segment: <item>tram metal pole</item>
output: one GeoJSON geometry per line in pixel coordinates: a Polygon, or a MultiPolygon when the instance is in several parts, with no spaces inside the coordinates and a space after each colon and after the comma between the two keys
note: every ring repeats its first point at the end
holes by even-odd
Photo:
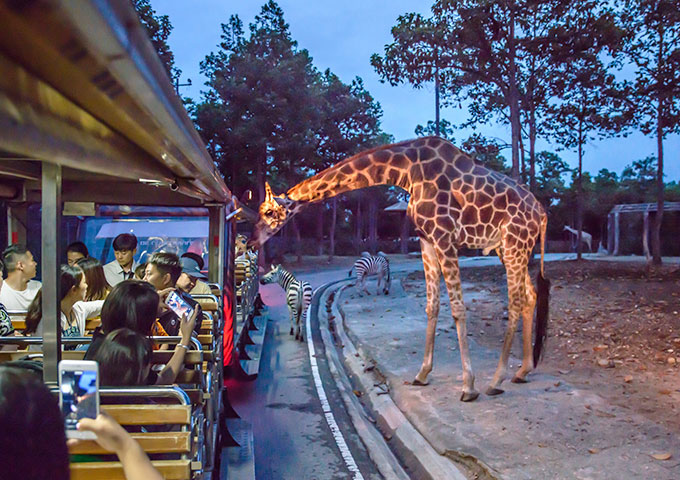
{"type": "Polygon", "coordinates": [[[225,205],[217,204],[208,205],[209,217],[209,241],[208,250],[209,258],[208,267],[209,265],[208,277],[210,282],[217,283],[223,288],[225,288],[224,281],[225,253],[225,205]]]}
{"type": "Polygon", "coordinates": [[[62,179],[62,170],[60,165],[42,162],[42,213],[41,217],[42,235],[41,261],[42,279],[42,312],[43,344],[43,374],[45,383],[57,384],[58,380],[58,363],[61,358],[61,336],[59,290],[60,280],[60,264],[59,260],[62,199],[61,195],[62,179]]]}

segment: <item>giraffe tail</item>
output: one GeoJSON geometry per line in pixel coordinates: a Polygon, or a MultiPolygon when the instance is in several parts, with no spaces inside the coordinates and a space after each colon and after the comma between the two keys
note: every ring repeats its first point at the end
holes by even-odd
{"type": "Polygon", "coordinates": [[[549,317],[549,305],[550,281],[544,277],[544,263],[545,243],[547,224],[547,216],[544,216],[541,222],[540,231],[541,253],[541,260],[540,269],[537,275],[537,290],[536,331],[533,352],[534,367],[539,363],[547,336],[548,323],[549,317]]]}

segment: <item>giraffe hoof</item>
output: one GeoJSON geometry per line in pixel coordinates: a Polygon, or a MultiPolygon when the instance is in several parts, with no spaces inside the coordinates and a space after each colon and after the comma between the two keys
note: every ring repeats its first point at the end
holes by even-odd
{"type": "Polygon", "coordinates": [[[504,393],[504,390],[494,387],[490,387],[485,391],[486,395],[491,396],[495,396],[504,393]]]}
{"type": "Polygon", "coordinates": [[[479,392],[475,391],[470,391],[472,392],[463,392],[461,396],[460,401],[465,402],[471,402],[475,400],[479,397],[479,392]]]}
{"type": "Polygon", "coordinates": [[[412,383],[412,385],[417,386],[424,386],[429,385],[429,380],[421,381],[419,379],[415,378],[412,383]]]}
{"type": "Polygon", "coordinates": [[[528,383],[528,379],[527,381],[526,378],[518,377],[519,376],[514,376],[511,381],[512,383],[519,384],[523,384],[528,383]]]}

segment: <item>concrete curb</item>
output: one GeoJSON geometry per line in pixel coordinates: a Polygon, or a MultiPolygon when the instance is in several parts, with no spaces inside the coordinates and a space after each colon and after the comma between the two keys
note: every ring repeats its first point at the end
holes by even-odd
{"type": "Polygon", "coordinates": [[[319,324],[319,332],[323,342],[329,370],[338,389],[346,409],[357,432],[365,446],[369,456],[385,480],[406,480],[410,478],[392,452],[381,434],[375,427],[375,421],[366,414],[366,410],[353,392],[353,386],[347,374],[335,344],[332,338],[329,326],[328,310],[327,306],[329,296],[343,283],[347,283],[342,281],[328,284],[321,293],[315,313],[319,324]]]}
{"type": "Polygon", "coordinates": [[[346,281],[343,286],[334,290],[328,289],[325,296],[335,293],[328,316],[338,320],[332,323],[339,345],[334,345],[342,358],[351,378],[358,384],[363,392],[363,403],[375,417],[378,426],[409,470],[412,478],[434,480],[465,480],[469,478],[452,460],[438,453],[432,446],[414,427],[395,404],[389,394],[389,388],[381,376],[365,362],[344,329],[344,315],[337,304],[342,292],[348,285],[346,281]]]}

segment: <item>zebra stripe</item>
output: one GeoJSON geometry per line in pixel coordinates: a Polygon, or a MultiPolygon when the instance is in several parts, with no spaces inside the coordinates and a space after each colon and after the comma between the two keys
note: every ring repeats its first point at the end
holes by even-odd
{"type": "Polygon", "coordinates": [[[275,267],[268,273],[262,277],[261,282],[264,284],[277,282],[283,288],[286,294],[286,299],[291,321],[291,334],[295,333],[296,339],[303,340],[301,326],[306,319],[307,309],[311,302],[312,296],[312,287],[307,281],[298,281],[292,273],[284,269],[280,265],[275,267]]]}
{"type": "Polygon", "coordinates": [[[375,256],[363,256],[355,262],[353,267],[349,273],[350,277],[353,269],[356,272],[357,282],[361,289],[365,289],[364,282],[367,275],[378,274],[378,288],[380,288],[381,280],[384,280],[385,284],[383,288],[383,293],[388,294],[391,280],[389,261],[385,255],[381,252],[375,256]]]}

